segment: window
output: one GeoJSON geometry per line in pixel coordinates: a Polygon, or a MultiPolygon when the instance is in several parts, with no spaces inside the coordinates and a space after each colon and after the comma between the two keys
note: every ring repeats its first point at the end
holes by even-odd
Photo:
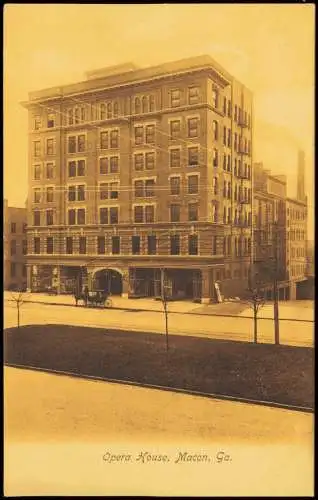
{"type": "Polygon", "coordinates": [[[214,88],[213,90],[212,88],[212,105],[214,108],[218,108],[218,98],[219,98],[218,94],[218,90],[214,88]]]}
{"type": "Polygon", "coordinates": [[[46,190],[46,201],[49,203],[54,201],[54,188],[52,187],[47,187],[46,190]]]}
{"type": "Polygon", "coordinates": [[[135,255],[140,254],[140,236],[132,236],[132,254],[135,255]]]}
{"type": "Polygon", "coordinates": [[[120,254],[120,237],[118,236],[112,236],[112,254],[120,254]]]}
{"type": "Polygon", "coordinates": [[[105,120],[106,118],[106,105],[103,103],[101,103],[100,106],[100,120],[105,120]]]}
{"type": "Polygon", "coordinates": [[[223,156],[223,170],[226,170],[227,162],[227,157],[225,153],[223,156]]]}
{"type": "Polygon", "coordinates": [[[188,90],[188,104],[191,105],[198,104],[199,102],[199,87],[190,87],[188,90]]]}
{"type": "Polygon", "coordinates": [[[188,220],[191,221],[197,221],[198,219],[198,203],[189,203],[188,208],[188,220]]]}
{"type": "Polygon", "coordinates": [[[141,102],[139,97],[136,97],[134,102],[135,114],[140,114],[141,110],[141,102]]]}
{"type": "Polygon", "coordinates": [[[155,255],[157,251],[157,239],[155,235],[148,235],[147,238],[147,243],[148,255],[155,255]]]}
{"type": "Polygon", "coordinates": [[[85,135],[79,135],[77,138],[78,153],[79,152],[84,152],[85,150],[85,135]]]}
{"type": "Polygon", "coordinates": [[[179,168],[181,165],[181,153],[180,149],[170,149],[170,167],[173,168],[179,168]]]}
{"type": "Polygon", "coordinates": [[[16,275],[16,263],[12,262],[11,261],[10,270],[11,277],[15,277],[16,275]]]}
{"type": "Polygon", "coordinates": [[[105,254],[106,250],[106,244],[105,237],[103,236],[98,236],[97,239],[97,253],[100,254],[105,254]]]}
{"type": "Polygon", "coordinates": [[[68,210],[68,224],[71,225],[75,225],[76,223],[76,211],[75,209],[72,209],[68,210]]]}
{"type": "Polygon", "coordinates": [[[81,225],[85,225],[85,209],[78,209],[77,212],[77,224],[81,225]]]}
{"type": "Polygon", "coordinates": [[[188,137],[192,138],[193,137],[197,137],[199,134],[198,127],[199,123],[199,119],[197,118],[191,118],[189,119],[188,120],[188,137]]]}
{"type": "Polygon", "coordinates": [[[228,182],[227,193],[227,198],[230,199],[231,199],[232,190],[231,183],[232,182],[228,182]]]}
{"type": "Polygon", "coordinates": [[[55,125],[55,114],[53,113],[49,113],[47,117],[47,128],[53,128],[55,125]]]}
{"type": "Polygon", "coordinates": [[[50,163],[52,162],[46,164],[46,178],[49,179],[53,179],[54,177],[54,163],[50,163]]]}
{"type": "Polygon", "coordinates": [[[53,210],[47,210],[46,213],[46,225],[53,225],[54,223],[54,219],[53,210]]]}
{"type": "Polygon", "coordinates": [[[117,118],[119,113],[119,106],[117,101],[116,100],[113,104],[113,112],[114,118],[117,118]]]}
{"type": "MultiPolygon", "coordinates": [[[[217,238],[216,236],[212,236],[212,255],[217,255],[217,238]]],[[[224,242],[226,241],[224,237],[224,242]]],[[[226,247],[226,245],[223,246],[226,247]]]]}
{"type": "Polygon", "coordinates": [[[37,210],[33,212],[33,225],[36,226],[40,226],[40,218],[41,212],[37,210]]]}
{"type": "Polygon", "coordinates": [[[110,148],[115,149],[119,148],[119,131],[117,130],[112,130],[110,133],[110,148]]]}
{"type": "Polygon", "coordinates": [[[109,136],[108,131],[104,131],[100,133],[100,148],[103,149],[108,149],[108,142],[109,136]]]}
{"type": "Polygon", "coordinates": [[[108,224],[108,208],[104,207],[103,207],[99,209],[99,216],[100,224],[108,224]]]}
{"type": "Polygon", "coordinates": [[[141,153],[139,153],[134,155],[134,166],[136,171],[140,171],[144,169],[144,155],[141,153]]]}
{"type": "Polygon", "coordinates": [[[54,246],[53,237],[47,237],[46,240],[46,253],[49,254],[53,254],[54,249],[53,246],[54,246]]]}
{"type": "Polygon", "coordinates": [[[41,154],[41,142],[39,141],[34,141],[33,144],[33,153],[34,157],[39,157],[41,154]]]}
{"type": "Polygon", "coordinates": [[[171,106],[172,108],[181,106],[180,105],[181,97],[181,93],[179,89],[176,89],[171,91],[171,106]]]}
{"type": "Polygon", "coordinates": [[[145,196],[147,197],[151,197],[155,196],[155,180],[153,179],[149,179],[145,180],[145,196]]]}
{"type": "Polygon", "coordinates": [[[147,144],[151,144],[155,142],[155,126],[153,125],[147,125],[146,128],[146,142],[147,144]]]}
{"type": "Polygon", "coordinates": [[[47,139],[46,142],[46,154],[49,155],[53,155],[55,154],[54,149],[54,139],[47,139]]]}
{"type": "Polygon", "coordinates": [[[213,150],[213,165],[214,167],[218,167],[218,151],[215,147],[213,150]]]}
{"type": "Polygon", "coordinates": [[[40,239],[39,237],[35,237],[33,241],[34,245],[34,253],[36,254],[40,254],[40,239]]]}
{"type": "Polygon", "coordinates": [[[197,194],[199,191],[199,179],[198,175],[189,175],[188,178],[188,194],[197,194]]]}
{"type": "Polygon", "coordinates": [[[145,221],[146,223],[150,223],[154,222],[154,206],[152,205],[146,205],[145,208],[145,221]]]}
{"type": "Polygon", "coordinates": [[[74,136],[70,136],[72,137],[68,137],[68,153],[75,153],[76,151],[76,137],[74,136]]]}
{"type": "Polygon", "coordinates": [[[23,240],[22,243],[22,251],[23,255],[27,255],[27,240],[23,240]]]}
{"type": "Polygon", "coordinates": [[[112,103],[110,102],[108,103],[107,104],[107,119],[111,119],[112,117],[112,103]]]}
{"type": "Polygon", "coordinates": [[[179,195],[180,193],[180,177],[171,177],[170,180],[170,194],[173,195],[179,195]]]}
{"type": "Polygon", "coordinates": [[[155,165],[155,153],[151,152],[147,152],[146,154],[145,152],[145,166],[147,170],[151,170],[154,169],[155,165]]]}
{"type": "Polygon", "coordinates": [[[22,232],[25,233],[27,232],[27,223],[23,223],[22,226],[22,232]]]}
{"type": "Polygon", "coordinates": [[[227,101],[225,96],[223,99],[223,111],[224,115],[226,115],[227,105],[227,101]]]}
{"type": "Polygon", "coordinates": [[[34,128],[35,130],[39,130],[41,127],[41,117],[40,115],[36,115],[35,117],[34,115],[34,128]]]}
{"type": "Polygon", "coordinates": [[[188,165],[191,166],[198,166],[199,162],[199,148],[197,147],[189,147],[188,150],[188,165]]]}
{"type": "Polygon", "coordinates": [[[143,127],[141,126],[136,126],[135,129],[135,145],[139,145],[143,144],[143,127]]]}
{"type": "Polygon", "coordinates": [[[118,207],[110,207],[109,212],[110,224],[118,224],[119,218],[119,211],[118,207]]]}
{"type": "Polygon", "coordinates": [[[68,162],[68,176],[71,177],[81,176],[85,176],[85,160],[73,160],[68,162]]]}
{"type": "Polygon", "coordinates": [[[74,186],[76,185],[70,185],[68,189],[68,201],[72,202],[73,201],[84,201],[85,199],[85,185],[80,185],[74,186]]]}
{"type": "Polygon", "coordinates": [[[231,100],[228,100],[227,109],[227,114],[229,118],[231,118],[232,112],[232,105],[231,100]]]}
{"type": "Polygon", "coordinates": [[[227,132],[227,146],[230,147],[231,147],[231,138],[232,132],[231,134],[231,129],[228,129],[227,132]]]}
{"type": "Polygon", "coordinates": [[[143,180],[138,180],[134,182],[135,193],[135,197],[143,197],[144,195],[144,184],[143,180]]]}
{"type": "Polygon", "coordinates": [[[135,206],[134,209],[134,222],[137,223],[142,223],[143,221],[143,206],[135,206]]]}
{"type": "Polygon", "coordinates": [[[230,172],[231,172],[231,157],[230,153],[227,157],[227,171],[230,172]]]}
{"type": "Polygon", "coordinates": [[[142,99],[142,113],[147,113],[148,111],[148,100],[146,96],[143,96],[142,99]]]}
{"type": "Polygon", "coordinates": [[[149,98],[149,111],[152,112],[155,110],[155,99],[154,95],[150,95],[149,98]]]}
{"type": "Polygon", "coordinates": [[[212,221],[214,222],[218,222],[218,205],[217,207],[216,203],[212,203],[212,214],[211,212],[212,217],[212,221]]]}
{"type": "Polygon", "coordinates": [[[41,176],[41,165],[34,165],[34,171],[33,169],[34,175],[34,180],[40,180],[41,176]]]}
{"type": "Polygon", "coordinates": [[[11,224],[11,233],[16,233],[16,224],[17,223],[13,222],[11,224]]]}
{"type": "Polygon", "coordinates": [[[180,236],[178,235],[171,235],[170,238],[170,254],[173,255],[179,255],[180,253],[180,236]]]}
{"type": "Polygon", "coordinates": [[[66,253],[69,254],[73,254],[73,238],[71,237],[66,237],[66,253]]]}
{"type": "Polygon", "coordinates": [[[85,160],[78,160],[77,163],[77,176],[85,176],[85,160]]]}
{"type": "Polygon", "coordinates": [[[234,110],[234,120],[237,121],[238,117],[238,110],[237,105],[235,105],[234,110]]]}
{"type": "Polygon", "coordinates": [[[41,190],[39,189],[34,189],[34,203],[40,203],[41,201],[41,190]]]}
{"type": "Polygon", "coordinates": [[[79,239],[79,254],[86,254],[86,237],[81,236],[79,239]]]}
{"type": "Polygon", "coordinates": [[[213,192],[216,196],[218,193],[218,179],[219,178],[215,177],[213,179],[213,192]]]}
{"type": "Polygon", "coordinates": [[[71,177],[76,177],[76,161],[70,161],[68,164],[68,176],[71,177]]]}
{"type": "Polygon", "coordinates": [[[216,142],[218,139],[218,122],[214,120],[212,124],[213,132],[213,138],[216,142]]]}
{"type": "Polygon", "coordinates": [[[68,191],[68,201],[76,201],[76,186],[69,186],[68,191]]]}
{"type": "Polygon", "coordinates": [[[179,120],[174,120],[170,122],[170,138],[172,139],[176,139],[180,137],[181,129],[181,121],[179,120]]]}
{"type": "Polygon", "coordinates": [[[10,252],[11,256],[16,255],[16,240],[11,240],[10,247],[10,252]]]}
{"type": "Polygon", "coordinates": [[[170,221],[173,222],[180,222],[180,208],[181,208],[179,204],[171,204],[170,207],[170,221]]]}
{"type": "Polygon", "coordinates": [[[227,142],[227,130],[225,126],[223,128],[223,145],[226,146],[227,142]]]}
{"type": "Polygon", "coordinates": [[[188,240],[188,251],[189,255],[198,255],[198,236],[196,235],[189,235],[188,240]]]}
{"type": "Polygon", "coordinates": [[[110,185],[110,199],[118,199],[119,182],[111,182],[110,185]]]}

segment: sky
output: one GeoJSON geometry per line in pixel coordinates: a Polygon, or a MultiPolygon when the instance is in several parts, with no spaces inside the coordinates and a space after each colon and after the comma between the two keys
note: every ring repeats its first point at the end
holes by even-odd
{"type": "Polygon", "coordinates": [[[309,239],[314,237],[314,26],[315,13],[313,5],[304,3],[287,4],[65,4],[6,4],[4,14],[4,193],[11,206],[24,206],[27,194],[28,130],[27,125],[27,111],[19,104],[28,98],[28,92],[84,80],[85,72],[130,61],[141,67],[150,66],[207,53],[253,91],[255,116],[254,161],[260,161],[275,174],[286,174],[288,178],[288,196],[296,196],[297,149],[304,149],[306,156],[306,187],[309,199],[309,239]]]}

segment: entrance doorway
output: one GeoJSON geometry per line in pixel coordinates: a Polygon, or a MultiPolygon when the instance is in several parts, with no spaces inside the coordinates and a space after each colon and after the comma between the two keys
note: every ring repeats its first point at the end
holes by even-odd
{"type": "Polygon", "coordinates": [[[121,295],[123,290],[122,276],[120,272],[112,269],[103,269],[98,271],[94,274],[93,283],[93,290],[103,290],[109,294],[116,295],[121,295]]]}

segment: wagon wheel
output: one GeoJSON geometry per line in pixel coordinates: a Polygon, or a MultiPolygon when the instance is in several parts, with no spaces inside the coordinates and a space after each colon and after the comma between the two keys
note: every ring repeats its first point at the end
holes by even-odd
{"type": "Polygon", "coordinates": [[[112,305],[112,300],[109,298],[107,298],[104,303],[104,306],[107,308],[111,308],[113,304],[112,305]]]}

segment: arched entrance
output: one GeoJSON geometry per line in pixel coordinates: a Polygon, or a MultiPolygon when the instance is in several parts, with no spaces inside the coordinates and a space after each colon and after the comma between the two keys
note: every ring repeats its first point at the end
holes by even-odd
{"type": "Polygon", "coordinates": [[[94,272],[93,277],[93,290],[102,290],[113,295],[121,295],[123,290],[123,278],[121,272],[117,270],[113,269],[101,269],[94,272]]]}

